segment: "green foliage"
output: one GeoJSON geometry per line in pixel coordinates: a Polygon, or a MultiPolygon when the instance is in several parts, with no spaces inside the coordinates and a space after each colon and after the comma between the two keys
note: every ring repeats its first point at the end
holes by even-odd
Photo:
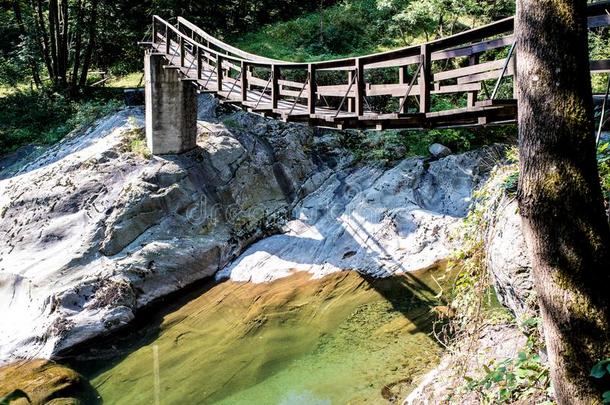
{"type": "Polygon", "coordinates": [[[26,144],[52,144],[58,141],[71,131],[91,124],[94,120],[119,108],[121,104],[116,101],[93,100],[77,102],[71,101],[60,95],[36,91],[25,91],[14,93],[0,99],[0,155],[11,152],[26,144]]]}
{"type": "Polygon", "coordinates": [[[502,185],[504,190],[508,195],[515,196],[517,191],[519,175],[519,171],[516,171],[507,176],[502,185]]]}
{"type": "MultiPolygon", "coordinates": [[[[610,359],[604,359],[595,364],[592,369],[590,375],[595,378],[599,380],[604,379],[609,382],[610,372],[610,359]]],[[[608,390],[602,393],[602,400],[604,404],[610,404],[610,390],[608,390]]]]}
{"type": "Polygon", "coordinates": [[[513,14],[514,5],[513,0],[490,1],[426,0],[357,0],[338,2],[334,5],[286,22],[278,22],[255,31],[237,36],[236,45],[248,51],[269,57],[300,62],[351,56],[400,47],[446,35],[513,14]]]}
{"type": "Polygon", "coordinates": [[[610,202],[610,142],[605,142],[599,145],[597,155],[598,165],[603,195],[604,193],[604,199],[608,202],[610,202]]]}
{"type": "Polygon", "coordinates": [[[150,159],[152,155],[146,144],[146,135],[144,129],[136,125],[133,119],[130,118],[129,122],[131,126],[131,128],[122,134],[122,139],[119,148],[121,152],[128,152],[133,153],[145,159],[150,159]]]}
{"type": "Polygon", "coordinates": [[[515,127],[499,127],[464,129],[403,130],[369,131],[351,131],[343,134],[341,140],[342,146],[353,152],[356,159],[368,162],[373,161],[389,164],[397,160],[412,156],[429,156],[428,147],[434,143],[440,143],[448,147],[454,152],[464,152],[483,145],[496,142],[504,142],[513,140],[515,136],[515,127]]]}
{"type": "Polygon", "coordinates": [[[525,326],[529,327],[530,331],[526,345],[518,354],[517,358],[509,358],[499,362],[493,362],[484,366],[484,375],[480,378],[464,377],[467,382],[465,389],[469,391],[476,391],[479,395],[481,402],[487,404],[520,402],[525,403],[529,401],[535,396],[539,404],[542,399],[549,400],[550,388],[549,368],[541,359],[538,353],[543,346],[537,331],[539,318],[531,318],[525,322],[525,326]],[[540,393],[546,393],[545,398],[540,398],[540,393]]]}

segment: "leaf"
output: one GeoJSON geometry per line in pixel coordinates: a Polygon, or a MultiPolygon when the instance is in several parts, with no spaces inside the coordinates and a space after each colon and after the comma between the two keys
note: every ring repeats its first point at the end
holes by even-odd
{"type": "Polygon", "coordinates": [[[610,366],[610,360],[606,359],[599,362],[592,368],[590,375],[591,376],[598,379],[604,377],[608,371],[605,367],[610,366]]]}
{"type": "Polygon", "coordinates": [[[607,391],[603,393],[602,397],[603,399],[603,403],[606,404],[610,403],[610,391],[607,391]]]}

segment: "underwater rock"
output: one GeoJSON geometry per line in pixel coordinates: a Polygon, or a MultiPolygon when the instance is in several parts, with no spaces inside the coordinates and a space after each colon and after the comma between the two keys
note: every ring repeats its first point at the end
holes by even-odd
{"type": "Polygon", "coordinates": [[[42,405],[51,403],[56,404],[71,404],[75,405],[82,404],[96,404],[100,403],[99,397],[89,382],[78,373],[71,369],[43,359],[36,359],[0,367],[0,402],[4,404],[3,398],[8,403],[17,405],[22,404],[42,405]]]}

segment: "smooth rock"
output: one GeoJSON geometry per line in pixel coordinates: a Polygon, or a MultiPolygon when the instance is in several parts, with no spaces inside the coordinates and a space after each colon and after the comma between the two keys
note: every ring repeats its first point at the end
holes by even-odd
{"type": "Polygon", "coordinates": [[[101,120],[92,128],[72,134],[0,184],[0,307],[4,310],[0,322],[0,364],[23,358],[48,358],[77,344],[120,327],[133,320],[135,311],[155,300],[215,273],[254,241],[274,232],[285,222],[303,189],[314,190],[327,178],[329,169],[315,147],[305,154],[303,145],[312,143],[312,128],[274,122],[242,112],[233,113],[229,118],[242,123],[239,129],[226,126],[219,122],[201,122],[197,149],[181,155],[146,158],[125,150],[124,138],[133,126],[142,127],[144,117],[141,109],[130,108],[101,120]]]}
{"type": "Polygon", "coordinates": [[[451,149],[441,144],[436,143],[429,146],[429,151],[431,155],[437,158],[442,158],[451,155],[452,153],[451,149]]]}
{"type": "Polygon", "coordinates": [[[422,158],[409,158],[390,169],[368,166],[355,169],[351,168],[332,172],[324,184],[295,207],[292,214],[294,219],[284,226],[281,234],[269,237],[253,245],[232,264],[218,273],[217,278],[229,278],[235,281],[267,282],[290,275],[296,271],[306,271],[318,278],[333,272],[349,269],[375,277],[385,277],[424,268],[448,257],[455,246],[450,237],[452,231],[467,213],[472,192],[484,178],[489,169],[487,157],[493,147],[435,161],[428,166],[422,158]]]}
{"type": "Polygon", "coordinates": [[[14,363],[0,368],[0,399],[7,398],[7,404],[31,404],[36,405],[51,404],[97,404],[101,402],[93,387],[79,374],[70,368],[42,359],[30,360],[32,361],[14,363]]]}
{"type": "Polygon", "coordinates": [[[537,314],[537,304],[532,275],[532,264],[529,251],[526,245],[521,225],[521,218],[518,213],[517,202],[504,196],[493,214],[494,218],[488,230],[486,237],[486,264],[500,302],[512,312],[520,322],[537,314]]]}

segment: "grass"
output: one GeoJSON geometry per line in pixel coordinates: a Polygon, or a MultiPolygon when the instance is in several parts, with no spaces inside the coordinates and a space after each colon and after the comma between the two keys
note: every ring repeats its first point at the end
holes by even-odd
{"type": "Polygon", "coordinates": [[[116,88],[135,88],[143,86],[143,72],[134,72],[123,76],[113,77],[109,79],[105,86],[105,87],[116,88]]]}
{"type": "MultiPolygon", "coordinates": [[[[97,119],[119,109],[123,105],[120,99],[122,95],[121,89],[138,87],[142,78],[142,72],[134,72],[126,75],[110,78],[103,88],[93,89],[86,98],[78,100],[70,100],[61,95],[43,90],[32,89],[29,83],[20,83],[16,85],[0,85],[0,156],[10,153],[27,144],[50,145],[60,140],[67,134],[76,129],[85,127],[91,124],[97,119]]],[[[147,155],[140,145],[133,145],[134,151],[143,156],[147,155]]],[[[101,77],[91,77],[94,82],[101,77]]]]}
{"type": "Polygon", "coordinates": [[[114,99],[92,99],[77,101],[71,101],[60,95],[41,91],[29,90],[15,91],[0,97],[0,156],[14,151],[20,147],[29,144],[50,145],[60,140],[71,131],[88,126],[97,119],[120,108],[122,103],[114,99]]]}

